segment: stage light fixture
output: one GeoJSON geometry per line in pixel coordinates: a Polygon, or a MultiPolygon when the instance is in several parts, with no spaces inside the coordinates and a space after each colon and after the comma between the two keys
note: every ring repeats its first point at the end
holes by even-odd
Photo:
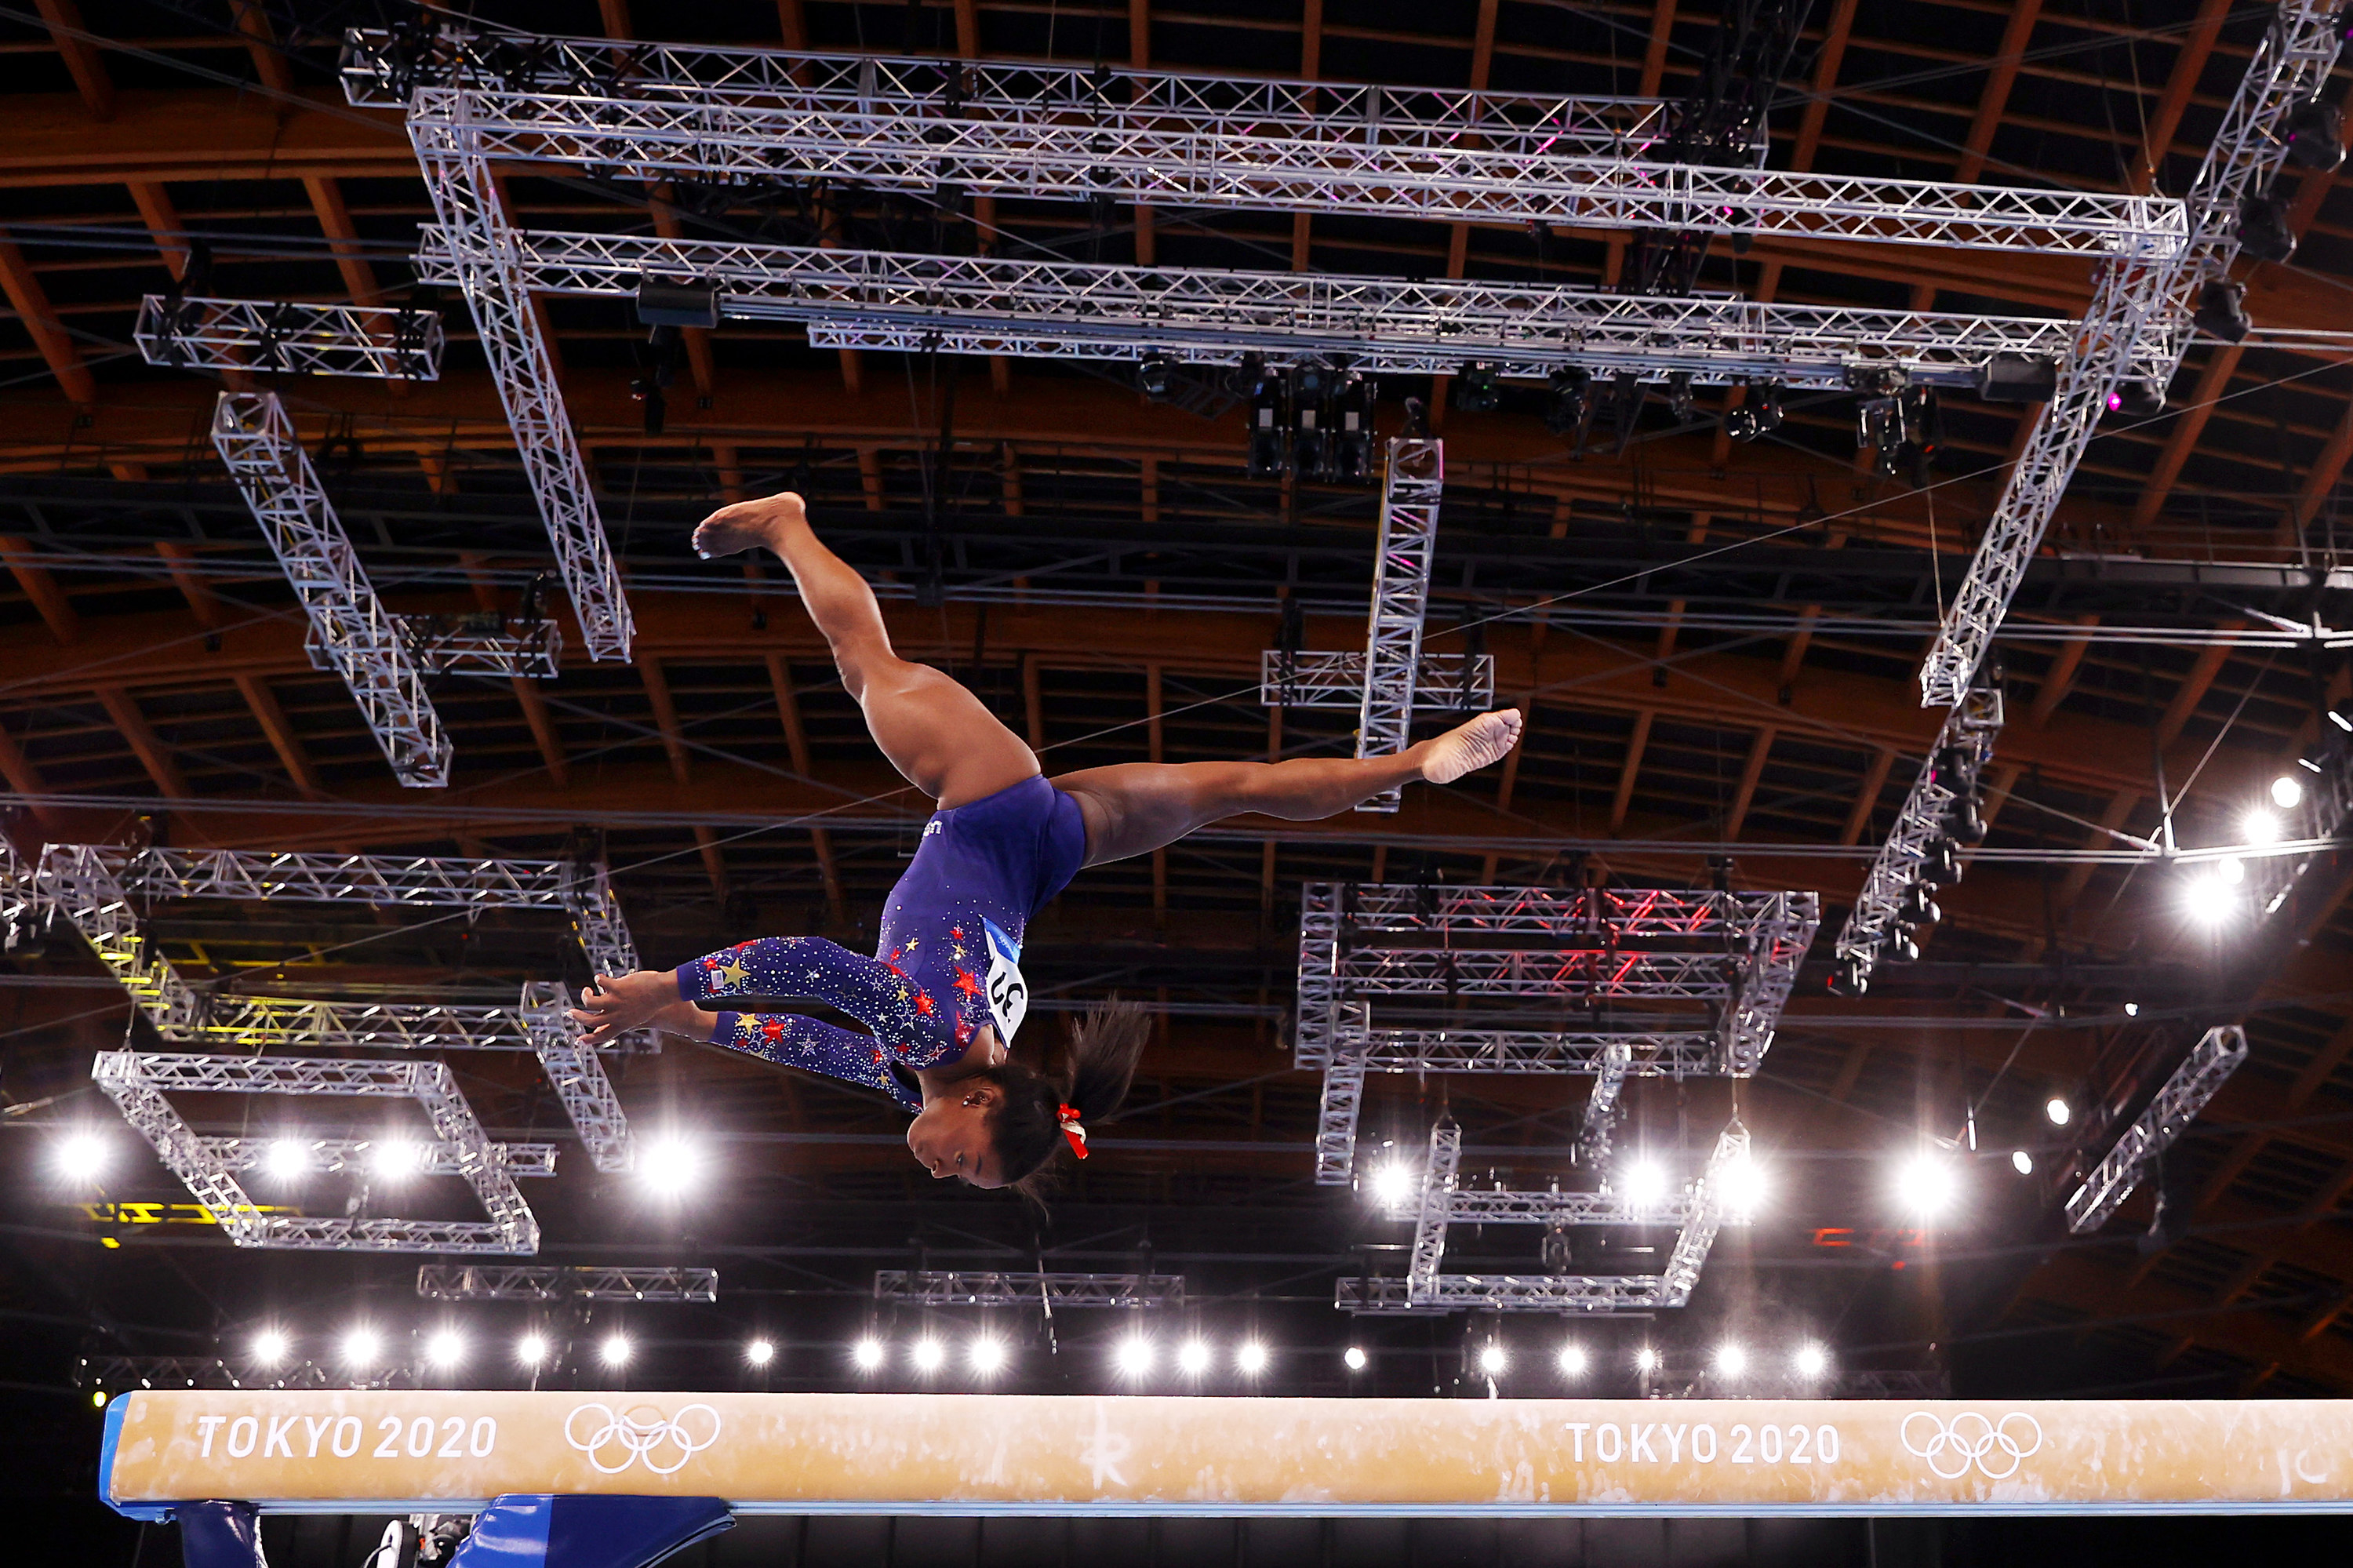
{"type": "Polygon", "coordinates": [[[433,1334],[427,1342],[426,1354],[428,1361],[438,1368],[453,1368],[463,1360],[465,1348],[462,1337],[453,1330],[443,1330],[433,1334]]]}
{"type": "Polygon", "coordinates": [[[762,1337],[749,1341],[745,1348],[745,1359],[753,1366],[765,1367],[771,1363],[775,1355],[775,1347],[771,1341],[762,1337]]]}
{"type": "Polygon", "coordinates": [[[1481,1349],[1478,1358],[1478,1364],[1482,1372],[1491,1377],[1504,1373],[1508,1364],[1508,1354],[1500,1344],[1490,1342],[1481,1349]]]}
{"type": "Polygon", "coordinates": [[[1898,903],[1898,918],[1907,923],[1934,925],[1941,920],[1941,909],[1932,896],[1934,890],[1929,884],[1915,882],[1906,887],[1898,903]]]}
{"type": "Polygon", "coordinates": [[[257,1333],[252,1342],[252,1359],[259,1366],[274,1367],[285,1360],[290,1348],[289,1338],[283,1331],[274,1329],[266,1329],[257,1333]]]}
{"type": "Polygon", "coordinates": [[[1837,960],[1827,981],[1827,988],[1833,995],[1850,998],[1862,996],[1868,991],[1870,981],[1870,970],[1861,958],[1852,956],[1837,960]]]}
{"type": "Polygon", "coordinates": [[[2047,1099],[2043,1109],[2047,1119],[2055,1127],[2065,1127],[2071,1122],[2073,1115],[2072,1107],[2063,1097],[2053,1096],[2047,1099]]]}
{"type": "Polygon", "coordinates": [[[1634,1358],[1637,1370],[1647,1374],[1658,1371],[1662,1363],[1659,1352],[1648,1345],[1639,1348],[1634,1358]]]}
{"type": "Polygon", "coordinates": [[[681,1139],[670,1137],[650,1139],[638,1148],[634,1168],[641,1181],[653,1192],[665,1196],[680,1195],[694,1183],[701,1162],[696,1153],[681,1139]]]}
{"type": "Polygon", "coordinates": [[[1810,1343],[1800,1347],[1793,1358],[1793,1364],[1799,1376],[1810,1379],[1821,1376],[1828,1369],[1828,1355],[1820,1346],[1810,1343]]]}
{"type": "Polygon", "coordinates": [[[1689,423],[1696,419],[1696,408],[1691,376],[1688,372],[1672,372],[1667,377],[1667,401],[1671,414],[1678,423],[1689,423]]]}
{"type": "Polygon", "coordinates": [[[1403,1161],[1392,1160],[1377,1168],[1372,1178],[1373,1194],[1377,1202],[1387,1208],[1398,1208],[1412,1196],[1416,1181],[1416,1172],[1403,1161]]]}
{"type": "Polygon", "coordinates": [[[2249,196],[2242,204],[2239,217],[2239,235],[2242,252],[2253,260],[2277,263],[2288,260],[2295,251],[2297,239],[2288,222],[2284,204],[2277,197],[2261,194],[2249,196]]]}
{"type": "Polygon", "coordinates": [[[1761,1169],[1752,1157],[1744,1155],[1726,1166],[1720,1175],[1726,1208],[1734,1216],[1745,1219],[1753,1217],[1762,1205],[1768,1184],[1761,1169]]]}
{"type": "Polygon", "coordinates": [[[2223,342],[2234,344],[2243,341],[2252,327],[2243,307],[2244,285],[2227,279],[2214,279],[2203,285],[2193,315],[2193,324],[2200,333],[2223,342]]]}
{"type": "Polygon", "coordinates": [[[1286,456],[1283,385],[1280,376],[1269,371],[1254,355],[1244,361],[1242,374],[1249,385],[1249,473],[1255,478],[1273,478],[1282,474],[1286,456]]]}
{"type": "Polygon", "coordinates": [[[1454,394],[1455,408],[1466,414],[1493,412],[1500,404],[1501,389],[1496,376],[1490,366],[1475,362],[1464,366],[1458,376],[1454,394]]]}
{"type": "Polygon", "coordinates": [[[1155,1361],[1155,1350],[1151,1340],[1139,1331],[1130,1334],[1121,1341],[1115,1353],[1116,1365],[1121,1372],[1131,1377],[1138,1377],[1149,1372],[1155,1361]]]}
{"type": "Polygon", "coordinates": [[[607,1366],[618,1367],[626,1365],[633,1353],[633,1344],[625,1335],[617,1332],[607,1337],[600,1347],[600,1358],[607,1366]]]}
{"type": "Polygon", "coordinates": [[[1949,1207],[1957,1195],[1957,1181],[1950,1161],[1931,1151],[1922,1151],[1908,1158],[1898,1169],[1897,1193],[1905,1208],[1922,1218],[1936,1216],[1949,1207]]]}
{"type": "Polygon", "coordinates": [[[2293,810],[2302,802],[2305,791],[2302,782],[2292,775],[2281,775],[2271,783],[2269,793],[2274,803],[2282,810],[2293,810]]]}
{"type": "Polygon", "coordinates": [[[1778,382],[1767,382],[1759,387],[1752,387],[1746,404],[1756,411],[1760,431],[1768,434],[1778,430],[1785,421],[1787,389],[1778,382]]]}
{"type": "Polygon", "coordinates": [[[375,1175],[385,1179],[397,1181],[414,1173],[420,1161],[420,1152],[412,1142],[394,1137],[378,1142],[371,1149],[370,1164],[375,1175]]]}
{"type": "Polygon", "coordinates": [[[1173,372],[1172,363],[1164,352],[1152,349],[1145,354],[1138,364],[1137,377],[1140,389],[1150,399],[1156,402],[1166,400],[1169,395],[1173,372]]]}
{"type": "Polygon", "coordinates": [[[2215,863],[2215,879],[2224,886],[2237,886],[2245,881],[2244,863],[2236,857],[2225,857],[2215,863]]]}
{"type": "Polygon", "coordinates": [[[2017,1173],[2022,1176],[2031,1175],[2034,1168],[2032,1157],[2026,1150],[2014,1150],[2010,1158],[2010,1163],[2017,1173]]]}
{"type": "Polygon", "coordinates": [[[2277,815],[2269,810],[2255,808],[2246,812],[2242,820],[2242,836],[2250,845],[2265,846],[2278,842],[2283,835],[2282,823],[2277,815]]]}
{"type": "Polygon", "coordinates": [[[516,1348],[517,1360],[525,1366],[536,1367],[545,1361],[549,1352],[549,1343],[546,1337],[533,1331],[522,1337],[516,1348]]]}
{"type": "Polygon", "coordinates": [[[304,1141],[292,1138],[281,1138],[271,1141],[265,1153],[263,1163],[267,1173],[282,1180],[291,1180],[306,1173],[313,1167],[310,1148],[304,1141]]]}
{"type": "Polygon", "coordinates": [[[1891,961],[1904,963],[1917,961],[1922,953],[1916,938],[1905,928],[1898,927],[1890,930],[1885,939],[1885,955],[1891,961]]]}
{"type": "Polygon", "coordinates": [[[1208,1370],[1211,1360],[1210,1350],[1207,1343],[1196,1337],[1186,1340],[1179,1348],[1176,1358],[1178,1369],[1187,1376],[1198,1376],[1208,1370]]]}
{"type": "Polygon", "coordinates": [[[1255,1376],[1264,1372],[1269,1362],[1269,1353],[1262,1342],[1253,1340],[1243,1342],[1237,1351],[1236,1362],[1238,1370],[1246,1375],[1255,1376]]]}
{"type": "Polygon", "coordinates": [[[1725,411],[1721,422],[1725,435],[1736,442],[1746,443],[1756,440],[1762,432],[1755,412],[1744,405],[1725,411]]]}
{"type": "Polygon", "coordinates": [[[101,1176],[111,1162],[111,1146],[105,1139],[91,1131],[79,1130],[67,1134],[58,1141],[53,1157],[57,1170],[70,1181],[88,1181],[101,1176]]]}
{"type": "Polygon", "coordinates": [[[2337,169],[2345,159],[2342,114],[2337,106],[2316,98],[2303,102],[2292,111],[2282,125],[2281,139],[2285,143],[2287,160],[2300,167],[2324,172],[2337,169]]]}
{"type": "Polygon", "coordinates": [[[2330,722],[2341,730],[2353,734],[2353,716],[2349,716],[2342,706],[2334,706],[2327,710],[2327,715],[2330,722]]]}
{"type": "Polygon", "coordinates": [[[2131,379],[2119,382],[2108,394],[2105,404],[2107,411],[2132,419],[2150,418],[2161,415],[2165,408],[2165,393],[2162,385],[2147,379],[2131,379]]]}
{"type": "Polygon", "coordinates": [[[1576,366],[1560,366],[1552,371],[1547,379],[1545,420],[1548,431],[1556,437],[1566,438],[1574,435],[1585,422],[1590,411],[1590,373],[1576,366]]]}
{"type": "Polygon", "coordinates": [[[995,1374],[1004,1367],[1008,1358],[1008,1351],[1003,1341],[992,1335],[984,1334],[976,1337],[968,1348],[968,1359],[972,1370],[984,1376],[995,1374]]]}
{"type": "Polygon", "coordinates": [[[853,1362],[862,1371],[874,1371],[883,1363],[884,1349],[880,1340],[870,1336],[857,1341],[852,1351],[853,1362]]]}
{"type": "Polygon", "coordinates": [[[937,1340],[927,1336],[917,1340],[913,1348],[911,1358],[915,1368],[920,1372],[927,1374],[937,1371],[944,1361],[944,1349],[937,1340]]]}
{"type": "Polygon", "coordinates": [[[2133,1001],[2127,1001],[2123,1004],[2123,1012],[2127,1018],[2137,1018],[2140,1011],[2139,1005],[2133,1001]]]}
{"type": "Polygon", "coordinates": [[[1359,1346],[1350,1345],[1344,1352],[1344,1362],[1350,1372],[1362,1372],[1367,1364],[1368,1359],[1366,1351],[1359,1346]]]}
{"type": "Polygon", "coordinates": [[[1748,1355],[1745,1348],[1736,1343],[1725,1343],[1718,1348],[1715,1356],[1715,1368],[1720,1375],[1737,1378],[1745,1372],[1748,1364],[1748,1355]]]}
{"type": "Polygon", "coordinates": [[[1562,1375],[1572,1378],[1580,1377],[1587,1372],[1589,1360],[1588,1352],[1581,1345],[1573,1342],[1563,1345],[1556,1354],[1556,1364],[1562,1375]]]}
{"type": "Polygon", "coordinates": [[[1649,1207],[1658,1202],[1664,1194],[1667,1183],[1664,1171],[1657,1162],[1648,1160],[1639,1160],[1630,1163],[1624,1173],[1623,1187],[1628,1204],[1639,1208],[1649,1207]]]}
{"type": "Polygon", "coordinates": [[[345,1333],[341,1347],[343,1357],[346,1363],[355,1368],[364,1368],[374,1363],[380,1350],[380,1338],[372,1329],[355,1326],[345,1333]]]}

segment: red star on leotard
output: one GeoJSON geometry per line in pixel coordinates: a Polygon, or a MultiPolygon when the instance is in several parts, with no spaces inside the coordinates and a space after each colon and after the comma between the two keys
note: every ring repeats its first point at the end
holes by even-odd
{"type": "Polygon", "coordinates": [[[976,1032],[970,1021],[960,1015],[955,1020],[954,1033],[955,1044],[960,1047],[966,1046],[976,1032]]]}
{"type": "Polygon", "coordinates": [[[935,1004],[927,992],[918,991],[913,999],[918,1014],[927,1016],[935,1011],[935,1004]]]}
{"type": "Polygon", "coordinates": [[[959,941],[963,940],[965,936],[964,929],[960,927],[952,927],[951,934],[953,939],[959,941]]]}
{"type": "Polygon", "coordinates": [[[973,972],[958,967],[955,973],[955,988],[968,996],[977,996],[981,990],[980,982],[973,972]]]}
{"type": "Polygon", "coordinates": [[[785,1030],[784,1021],[780,1018],[772,1017],[765,1021],[762,1026],[762,1033],[770,1043],[779,1042],[785,1030]]]}

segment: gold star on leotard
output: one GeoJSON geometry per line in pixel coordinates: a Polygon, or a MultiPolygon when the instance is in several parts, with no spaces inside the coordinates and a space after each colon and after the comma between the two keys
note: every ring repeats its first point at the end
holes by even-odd
{"type": "Polygon", "coordinates": [[[748,978],[748,969],[739,962],[732,960],[721,966],[715,972],[718,978],[724,986],[731,988],[740,985],[748,978]]]}

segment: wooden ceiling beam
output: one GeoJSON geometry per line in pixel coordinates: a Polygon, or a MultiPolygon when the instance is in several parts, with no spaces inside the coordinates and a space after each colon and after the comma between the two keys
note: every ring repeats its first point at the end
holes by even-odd
{"type": "MultiPolygon", "coordinates": [[[[2177,1287],[2151,1281],[2132,1291],[2131,1301],[2137,1312],[2175,1314],[2166,1325],[2193,1340],[2259,1365],[2273,1361],[2290,1373],[2345,1392],[2353,1392],[2353,1344],[2341,1344],[2327,1337],[2307,1341],[2299,1339],[2295,1329],[2263,1313],[2244,1310],[2216,1312],[2208,1301],[2177,1287]]],[[[2037,1271],[2026,1283],[2022,1295],[2084,1314],[2083,1329],[2096,1330],[2100,1319],[2117,1316],[2123,1273],[2080,1252],[2069,1252],[2037,1271]]]]}
{"type": "Polygon", "coordinates": [[[0,535],[0,557],[5,559],[16,584],[35,608],[58,642],[69,645],[79,641],[80,620],[70,601],[27,538],[0,535]]]}
{"type": "Polygon", "coordinates": [[[116,91],[98,48],[92,43],[75,0],[36,0],[36,6],[74,84],[89,118],[102,122],[112,118],[116,109],[116,91]]]}
{"type": "Polygon", "coordinates": [[[95,403],[98,395],[96,383],[69,332],[61,324],[32,266],[14,241],[0,239],[0,289],[68,399],[75,405],[95,403]]]}

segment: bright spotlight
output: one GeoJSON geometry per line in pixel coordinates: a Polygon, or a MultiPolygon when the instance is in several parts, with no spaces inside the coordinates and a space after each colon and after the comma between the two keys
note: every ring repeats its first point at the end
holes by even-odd
{"type": "Polygon", "coordinates": [[[1376,1169],[1372,1176],[1372,1192],[1376,1202],[1384,1207],[1395,1208],[1403,1204],[1412,1197],[1416,1181],[1415,1172],[1402,1161],[1391,1160],[1376,1169]]]}
{"type": "Polygon", "coordinates": [[[54,1157],[58,1171],[69,1180],[78,1181],[90,1181],[102,1175],[111,1162],[111,1148],[107,1140],[93,1132],[79,1131],[65,1135],[57,1145],[54,1157]]]}
{"type": "Polygon", "coordinates": [[[1344,1353],[1344,1361],[1350,1372],[1362,1372],[1369,1362],[1366,1353],[1360,1346],[1350,1345],[1344,1353]]]}
{"type": "Polygon", "coordinates": [[[1209,1348],[1206,1342],[1197,1338],[1188,1340],[1180,1347],[1177,1355],[1177,1365],[1181,1372],[1191,1376],[1198,1376],[1206,1372],[1210,1363],[1211,1356],[1209,1348]]]}
{"type": "Polygon", "coordinates": [[[2034,1164],[2031,1156],[2026,1150],[2015,1150],[2010,1157],[2011,1165],[2018,1174],[2024,1176],[2032,1174],[2034,1164]]]}
{"type": "Polygon", "coordinates": [[[857,1340],[852,1352],[854,1363],[862,1371],[873,1371],[881,1366],[884,1359],[884,1350],[880,1340],[871,1336],[857,1340]]]}
{"type": "Polygon", "coordinates": [[[2134,1001],[2127,1001],[2123,1004],[2124,1014],[2128,1018],[2137,1018],[2140,1011],[2139,1005],[2134,1001]]]}
{"type": "Polygon", "coordinates": [[[309,1173],[312,1167],[311,1149],[304,1141],[291,1138],[281,1138],[272,1141],[268,1147],[263,1161],[266,1171],[272,1176],[286,1181],[309,1173]]]}
{"type": "Polygon", "coordinates": [[[1262,1372],[1267,1367],[1269,1356],[1266,1347],[1258,1340],[1247,1340],[1239,1348],[1236,1357],[1237,1369],[1246,1375],[1255,1376],[1262,1372]]]}
{"type": "Polygon", "coordinates": [[[1645,1160],[1632,1162],[1624,1174],[1624,1189],[1627,1201],[1632,1206],[1646,1207],[1656,1203],[1664,1193],[1666,1186],[1665,1171],[1656,1162],[1645,1160]]]}
{"type": "Polygon", "coordinates": [[[1715,1371],[1725,1377],[1738,1377],[1747,1369],[1748,1354],[1741,1345],[1727,1342],[1718,1348],[1714,1358],[1715,1371]]]}
{"type": "Polygon", "coordinates": [[[2245,870],[2243,863],[2236,857],[2227,857],[2216,863],[2215,878],[2223,885],[2237,885],[2242,884],[2245,878],[2245,870]]]}
{"type": "Polygon", "coordinates": [[[630,1340],[623,1334],[616,1333],[607,1338],[600,1348],[600,1358],[607,1366],[617,1367],[625,1365],[631,1358],[633,1348],[630,1340]]]}
{"type": "Polygon", "coordinates": [[[1638,1371],[1647,1373],[1659,1370],[1661,1363],[1661,1356],[1652,1347],[1645,1346],[1638,1350],[1635,1359],[1638,1371]]]}
{"type": "Polygon", "coordinates": [[[968,1349],[968,1361],[976,1372],[985,1375],[993,1374],[1002,1369],[1007,1360],[1007,1351],[1003,1341],[990,1335],[984,1334],[974,1338],[968,1349]]]}
{"type": "Polygon", "coordinates": [[[775,1348],[772,1342],[765,1339],[754,1339],[748,1343],[745,1349],[745,1356],[748,1362],[754,1366],[765,1367],[774,1360],[775,1348]]]}
{"type": "Polygon", "coordinates": [[[2282,810],[2292,810],[2301,803],[2305,791],[2302,782],[2293,775],[2284,775],[2274,779],[2270,787],[2270,796],[2274,804],[2282,810]]]}
{"type": "Polygon", "coordinates": [[[1898,1171],[1897,1193],[1906,1208],[1923,1217],[1933,1216],[1947,1208],[1957,1194],[1957,1181],[1950,1163],[1933,1152],[1922,1152],[1906,1160],[1898,1171]]]}
{"type": "Polygon", "coordinates": [[[1808,1378],[1820,1377],[1828,1368],[1828,1356],[1820,1346],[1808,1343],[1797,1351],[1794,1358],[1795,1369],[1800,1376],[1808,1378]]]}
{"type": "Polygon", "coordinates": [[[343,1340],[342,1350],[344,1361],[354,1367],[364,1367],[373,1363],[379,1351],[379,1336],[370,1329],[360,1327],[348,1330],[343,1340]]]}
{"type": "Polygon", "coordinates": [[[252,1343],[252,1358],[259,1366],[275,1367],[285,1360],[290,1348],[289,1337],[277,1329],[266,1329],[257,1333],[252,1343]]]}
{"type": "Polygon", "coordinates": [[[453,1368],[463,1360],[464,1343],[462,1338],[453,1330],[445,1330],[433,1334],[427,1343],[427,1358],[431,1364],[444,1368],[453,1368]]]}
{"type": "Polygon", "coordinates": [[[396,1180],[414,1173],[419,1162],[419,1151],[413,1143],[398,1139],[388,1139],[375,1145],[371,1151],[370,1163],[375,1173],[382,1178],[396,1180]]]}
{"type": "Polygon", "coordinates": [[[913,1348],[912,1358],[914,1365],[919,1372],[928,1373],[937,1371],[944,1361],[944,1350],[937,1340],[927,1337],[918,1340],[913,1348]]]}
{"type": "Polygon", "coordinates": [[[2282,824],[2277,815],[2270,810],[2259,808],[2248,810],[2242,820],[2242,837],[2250,845],[2263,846],[2278,842],[2283,835],[2282,824]]]}
{"type": "Polygon", "coordinates": [[[1725,1167],[1720,1177],[1726,1207],[1735,1217],[1753,1217],[1761,1205],[1765,1196],[1765,1183],[1761,1169],[1752,1158],[1744,1155],[1725,1167]]]}
{"type": "Polygon", "coordinates": [[[517,1360],[525,1366],[536,1367],[544,1361],[549,1352],[549,1343],[545,1337],[536,1332],[524,1334],[518,1341],[516,1348],[517,1360]]]}
{"type": "Polygon", "coordinates": [[[1508,1354],[1500,1344],[1490,1342],[1481,1350],[1478,1359],[1479,1367],[1482,1373],[1493,1376],[1502,1373],[1508,1364],[1508,1354]]]}
{"type": "Polygon", "coordinates": [[[1556,1363],[1562,1375],[1573,1378],[1583,1375],[1588,1365],[1588,1354],[1582,1346],[1575,1343],[1562,1345],[1556,1355],[1556,1363]]]}
{"type": "Polygon", "coordinates": [[[1129,1377],[1140,1376],[1149,1372],[1154,1364],[1155,1351],[1151,1341],[1141,1333],[1132,1333],[1120,1343],[1115,1353],[1115,1360],[1119,1371],[1129,1377]]]}
{"type": "Polygon", "coordinates": [[[2063,1097],[2053,1096],[2047,1100],[2044,1108],[2046,1118],[2055,1127],[2066,1127],[2072,1119],[2072,1107],[2063,1097]]]}
{"type": "Polygon", "coordinates": [[[638,1149],[634,1168],[644,1184],[657,1192],[672,1196],[681,1194],[692,1185],[699,1171],[700,1161],[695,1152],[681,1140],[674,1138],[652,1140],[638,1149]]]}

